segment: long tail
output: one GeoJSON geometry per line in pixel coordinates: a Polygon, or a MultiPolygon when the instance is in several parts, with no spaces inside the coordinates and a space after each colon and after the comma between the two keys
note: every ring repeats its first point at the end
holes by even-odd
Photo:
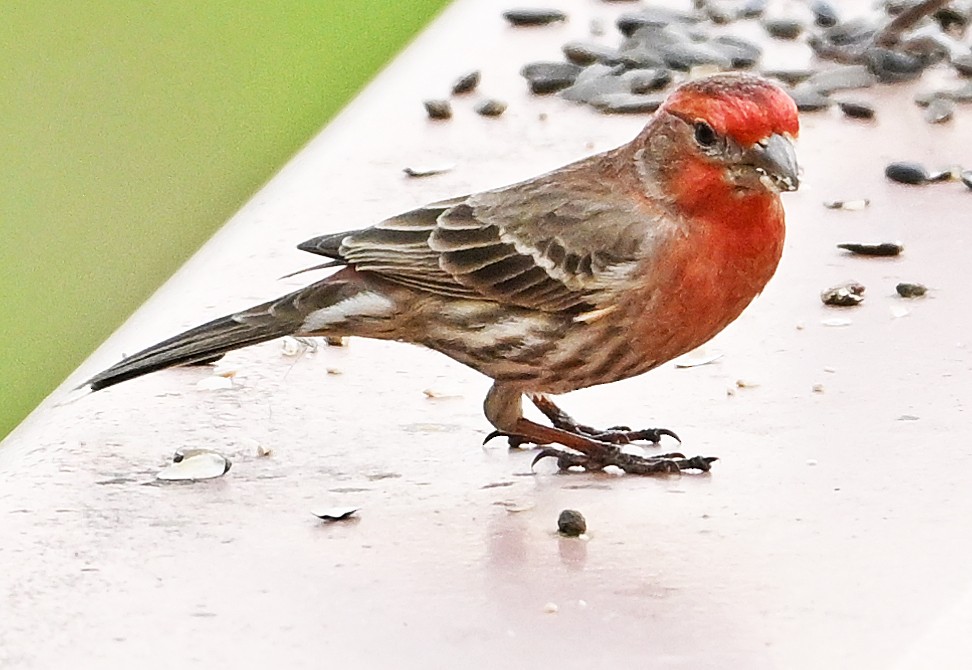
{"type": "Polygon", "coordinates": [[[230,351],[299,332],[309,314],[333,305],[353,295],[359,290],[345,281],[334,281],[335,277],[330,277],[293,293],[241,312],[222,317],[192,329],[138,352],[91,378],[82,385],[95,391],[169,367],[203,362],[220,356],[230,351]]]}

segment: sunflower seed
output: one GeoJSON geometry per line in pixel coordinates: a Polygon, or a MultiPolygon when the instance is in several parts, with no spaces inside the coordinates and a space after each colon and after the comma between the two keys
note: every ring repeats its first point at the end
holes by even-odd
{"type": "Polygon", "coordinates": [[[903,245],[899,242],[886,242],[884,243],[846,243],[838,244],[837,247],[850,252],[856,255],[889,257],[899,255],[903,250],[903,245]]]}
{"type": "Polygon", "coordinates": [[[475,112],[483,116],[496,117],[501,115],[507,110],[507,103],[494,99],[488,99],[482,101],[475,106],[475,112]]]}
{"type": "Polygon", "coordinates": [[[822,292],[820,297],[823,303],[827,305],[844,307],[860,305],[864,298],[863,294],[865,290],[864,286],[856,282],[849,282],[842,285],[833,287],[822,292]]]}
{"type": "Polygon", "coordinates": [[[560,512],[558,519],[558,530],[560,534],[569,537],[577,537],[585,533],[587,529],[586,519],[584,518],[583,514],[576,510],[566,509],[560,512]]]}
{"type": "Polygon", "coordinates": [[[202,449],[188,449],[177,451],[173,458],[173,463],[156,474],[157,479],[164,481],[192,481],[216,478],[225,474],[230,470],[232,463],[224,456],[214,451],[202,449]]]}
{"type": "Polygon", "coordinates": [[[767,18],[762,21],[762,26],[770,36],[781,39],[794,40],[803,32],[804,26],[802,22],[793,18],[783,17],[767,18]]]}
{"type": "Polygon", "coordinates": [[[474,70],[463,75],[456,79],[452,85],[452,94],[462,94],[470,92],[476,88],[480,82],[481,74],[479,70],[474,70]]]}
{"type": "Polygon", "coordinates": [[[925,167],[919,163],[903,161],[901,162],[894,162],[886,166],[885,171],[885,176],[892,181],[905,184],[915,185],[919,185],[927,183],[930,175],[925,167]]]}
{"type": "Polygon", "coordinates": [[[451,104],[448,100],[440,99],[430,99],[423,102],[428,115],[432,119],[442,120],[451,118],[452,114],[451,104]]]}
{"type": "Polygon", "coordinates": [[[901,282],[896,285],[896,291],[901,297],[908,298],[923,297],[927,292],[927,287],[922,284],[918,283],[901,282]]]}
{"type": "Polygon", "coordinates": [[[567,15],[562,11],[555,9],[513,9],[503,13],[503,17],[513,26],[540,26],[562,21],[566,21],[567,15]]]}
{"type": "Polygon", "coordinates": [[[838,105],[841,111],[847,116],[851,118],[862,119],[873,119],[875,115],[875,108],[868,103],[856,101],[839,101],[838,105]]]}

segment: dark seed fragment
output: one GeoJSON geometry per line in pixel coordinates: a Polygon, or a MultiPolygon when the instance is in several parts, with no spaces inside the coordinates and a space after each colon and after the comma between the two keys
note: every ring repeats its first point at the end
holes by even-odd
{"type": "Polygon", "coordinates": [[[886,166],[885,173],[886,177],[892,181],[905,184],[918,185],[927,183],[929,179],[929,174],[926,168],[919,163],[903,161],[904,162],[894,162],[886,166]]]}
{"type": "Polygon", "coordinates": [[[641,95],[622,93],[611,93],[598,96],[590,100],[590,104],[605,113],[627,114],[640,113],[651,113],[658,109],[664,100],[663,96],[641,95]]]}
{"type": "Polygon", "coordinates": [[[577,77],[573,85],[563,90],[560,96],[572,101],[586,103],[598,96],[609,93],[620,93],[629,91],[629,83],[616,75],[619,68],[615,68],[602,64],[594,64],[584,69],[577,77]]]}
{"type": "Polygon", "coordinates": [[[870,202],[868,199],[858,199],[854,200],[844,200],[826,201],[822,204],[829,209],[838,209],[852,211],[857,211],[862,210],[869,206],[870,202]]]}
{"type": "Polygon", "coordinates": [[[744,39],[727,35],[717,37],[710,42],[711,46],[730,59],[731,67],[735,69],[748,68],[754,66],[758,61],[762,53],[762,49],[754,43],[744,39]]]}
{"type": "Polygon", "coordinates": [[[882,83],[894,83],[908,81],[918,78],[924,70],[925,61],[918,56],[888,49],[874,47],[867,50],[864,55],[867,66],[878,78],[882,83]]]}
{"type": "Polygon", "coordinates": [[[804,27],[801,21],[795,19],[783,17],[777,18],[770,18],[762,20],[762,25],[768,34],[779,39],[796,39],[802,32],[804,27]]]}
{"type": "Polygon", "coordinates": [[[739,10],[739,18],[758,18],[762,16],[767,6],[767,0],[747,0],[743,6],[739,10]]]}
{"type": "Polygon", "coordinates": [[[887,242],[883,243],[846,243],[838,244],[837,247],[850,252],[856,255],[873,256],[890,257],[899,255],[903,250],[903,245],[898,242],[887,242]]]}
{"type": "Polygon", "coordinates": [[[838,105],[841,111],[848,117],[860,119],[872,119],[875,115],[875,110],[870,104],[857,101],[839,101],[838,105]]]}
{"type": "Polygon", "coordinates": [[[452,85],[452,92],[455,94],[462,94],[470,92],[476,88],[479,84],[481,75],[479,70],[474,70],[459,77],[452,85]]]}
{"type": "Polygon", "coordinates": [[[448,100],[440,99],[430,99],[423,102],[429,117],[433,119],[449,119],[452,115],[452,110],[450,102],[448,100]]]}
{"type": "Polygon", "coordinates": [[[961,172],[960,176],[960,180],[970,189],[972,189],[972,170],[966,170],[961,172]]]}
{"type": "Polygon", "coordinates": [[[865,288],[863,285],[856,282],[848,282],[848,283],[828,289],[822,292],[820,297],[823,303],[827,305],[845,307],[858,305],[863,301],[865,288]]]}
{"type": "Polygon", "coordinates": [[[693,14],[665,8],[648,6],[638,12],[624,13],[618,19],[616,24],[620,32],[626,36],[630,36],[638,29],[647,26],[662,27],[672,24],[684,24],[697,22],[700,18],[693,14]]]}
{"type": "Polygon", "coordinates": [[[591,42],[577,41],[573,41],[567,43],[562,46],[562,50],[567,60],[574,64],[583,66],[598,62],[607,62],[616,60],[618,56],[617,51],[613,48],[591,42]]]}
{"type": "Polygon", "coordinates": [[[913,283],[903,282],[896,285],[896,291],[901,297],[908,298],[923,297],[927,292],[927,287],[919,283],[913,283]]]}
{"type": "Polygon", "coordinates": [[[811,3],[810,9],[814,16],[814,23],[818,26],[827,28],[832,27],[838,24],[839,20],[836,10],[830,3],[823,0],[817,0],[811,3]]]}
{"type": "Polygon", "coordinates": [[[567,16],[564,12],[554,9],[514,9],[503,13],[504,18],[513,26],[539,26],[566,20],[567,16]]]}
{"type": "Polygon", "coordinates": [[[671,71],[663,68],[655,68],[653,69],[640,69],[630,70],[624,73],[620,78],[628,84],[630,92],[636,94],[642,94],[661,90],[670,84],[672,80],[672,76],[671,71]]]}
{"type": "Polygon", "coordinates": [[[558,529],[561,534],[570,537],[576,537],[586,532],[587,528],[585,517],[578,510],[565,509],[560,514],[558,518],[558,529]]]}
{"type": "Polygon", "coordinates": [[[961,76],[968,77],[972,77],[972,54],[967,54],[965,55],[957,56],[951,59],[952,65],[961,76]]]}
{"type": "Polygon", "coordinates": [[[930,183],[934,183],[950,181],[954,179],[955,175],[951,169],[930,173],[927,180],[930,183]]]}
{"type": "Polygon", "coordinates": [[[941,98],[934,98],[926,108],[923,115],[925,120],[929,123],[934,124],[944,123],[949,121],[953,118],[954,112],[954,103],[949,100],[941,98]]]}
{"type": "Polygon", "coordinates": [[[788,93],[794,101],[799,111],[804,112],[819,111],[827,108],[833,103],[830,99],[805,85],[806,84],[802,84],[789,90],[788,93]]]}
{"type": "Polygon", "coordinates": [[[763,76],[777,79],[789,85],[794,86],[808,79],[813,74],[813,70],[796,68],[797,69],[776,69],[762,70],[763,76]]]}
{"type": "Polygon", "coordinates": [[[834,67],[814,73],[804,84],[809,87],[824,95],[841,90],[857,89],[870,87],[877,83],[877,78],[862,65],[845,65],[834,67]]]}
{"type": "Polygon", "coordinates": [[[539,94],[552,93],[570,86],[574,83],[582,69],[581,67],[572,63],[550,62],[536,62],[524,66],[521,70],[521,75],[527,79],[532,93],[539,94]]]}
{"type": "Polygon", "coordinates": [[[410,166],[403,168],[403,171],[407,176],[416,178],[432,176],[445,173],[453,169],[451,165],[440,165],[436,166],[430,166],[414,167],[410,166]]]}
{"type": "Polygon", "coordinates": [[[480,102],[474,108],[477,113],[483,116],[494,117],[502,115],[507,110],[507,103],[494,99],[488,99],[480,102]]]}

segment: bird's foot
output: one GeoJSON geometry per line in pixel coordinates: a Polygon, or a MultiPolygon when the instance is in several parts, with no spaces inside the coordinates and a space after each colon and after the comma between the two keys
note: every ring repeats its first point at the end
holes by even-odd
{"type": "Polygon", "coordinates": [[[488,435],[484,443],[496,437],[505,437],[513,444],[561,445],[566,448],[545,446],[534,459],[533,464],[547,457],[556,457],[559,468],[564,471],[578,466],[589,471],[601,470],[608,466],[615,466],[627,473],[641,475],[652,475],[678,473],[685,470],[709,471],[711,464],[718,458],[697,456],[689,458],[680,453],[669,453],[651,456],[645,456],[629,453],[615,444],[558,428],[541,425],[521,417],[517,422],[515,432],[494,431],[488,435]]]}
{"type": "MultiPolygon", "coordinates": [[[[598,429],[579,423],[555,404],[548,396],[541,394],[535,394],[530,396],[531,401],[551,422],[555,428],[599,441],[614,444],[628,444],[633,442],[642,441],[658,444],[663,436],[669,436],[681,442],[677,434],[667,428],[652,428],[633,430],[627,426],[616,426],[603,430],[598,429]]],[[[511,437],[511,446],[519,446],[520,443],[513,445],[514,441],[511,437]]]]}
{"type": "Polygon", "coordinates": [[[580,467],[589,471],[600,470],[610,465],[616,466],[625,472],[638,475],[677,474],[684,470],[698,470],[704,472],[710,471],[711,464],[718,458],[695,456],[687,459],[683,454],[675,452],[646,457],[627,453],[613,445],[603,444],[591,453],[582,453],[551,447],[544,447],[534,459],[533,465],[545,458],[551,457],[556,458],[559,469],[565,471],[573,467],[580,467]]]}

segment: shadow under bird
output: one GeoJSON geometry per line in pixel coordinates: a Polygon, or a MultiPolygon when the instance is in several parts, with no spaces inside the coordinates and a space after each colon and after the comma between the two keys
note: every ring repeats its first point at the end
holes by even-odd
{"type": "Polygon", "coordinates": [[[367,228],[315,237],[298,248],[327,258],[338,270],[328,277],[278,299],[201,325],[133,355],[85,382],[94,391],[171,366],[203,362],[236,349],[283,336],[357,336],[424,344],[494,379],[483,408],[496,436],[507,436],[512,443],[546,445],[537,457],[554,456],[562,469],[577,465],[592,471],[612,464],[634,474],[655,474],[689,469],[708,470],[714,458],[678,454],[634,455],[618,446],[638,440],[656,443],[671,430],[597,429],[576,422],[556,406],[549,396],[639,375],[703,344],[735,319],[763,288],[778,267],[786,229],[779,192],[797,189],[798,170],[792,143],[799,131],[797,111],[788,94],[765,79],[741,74],[721,74],[688,82],[676,88],[632,142],[517,184],[436,203],[395,216],[367,228]],[[526,419],[521,410],[526,395],[550,421],[550,426],[526,419]]]}

